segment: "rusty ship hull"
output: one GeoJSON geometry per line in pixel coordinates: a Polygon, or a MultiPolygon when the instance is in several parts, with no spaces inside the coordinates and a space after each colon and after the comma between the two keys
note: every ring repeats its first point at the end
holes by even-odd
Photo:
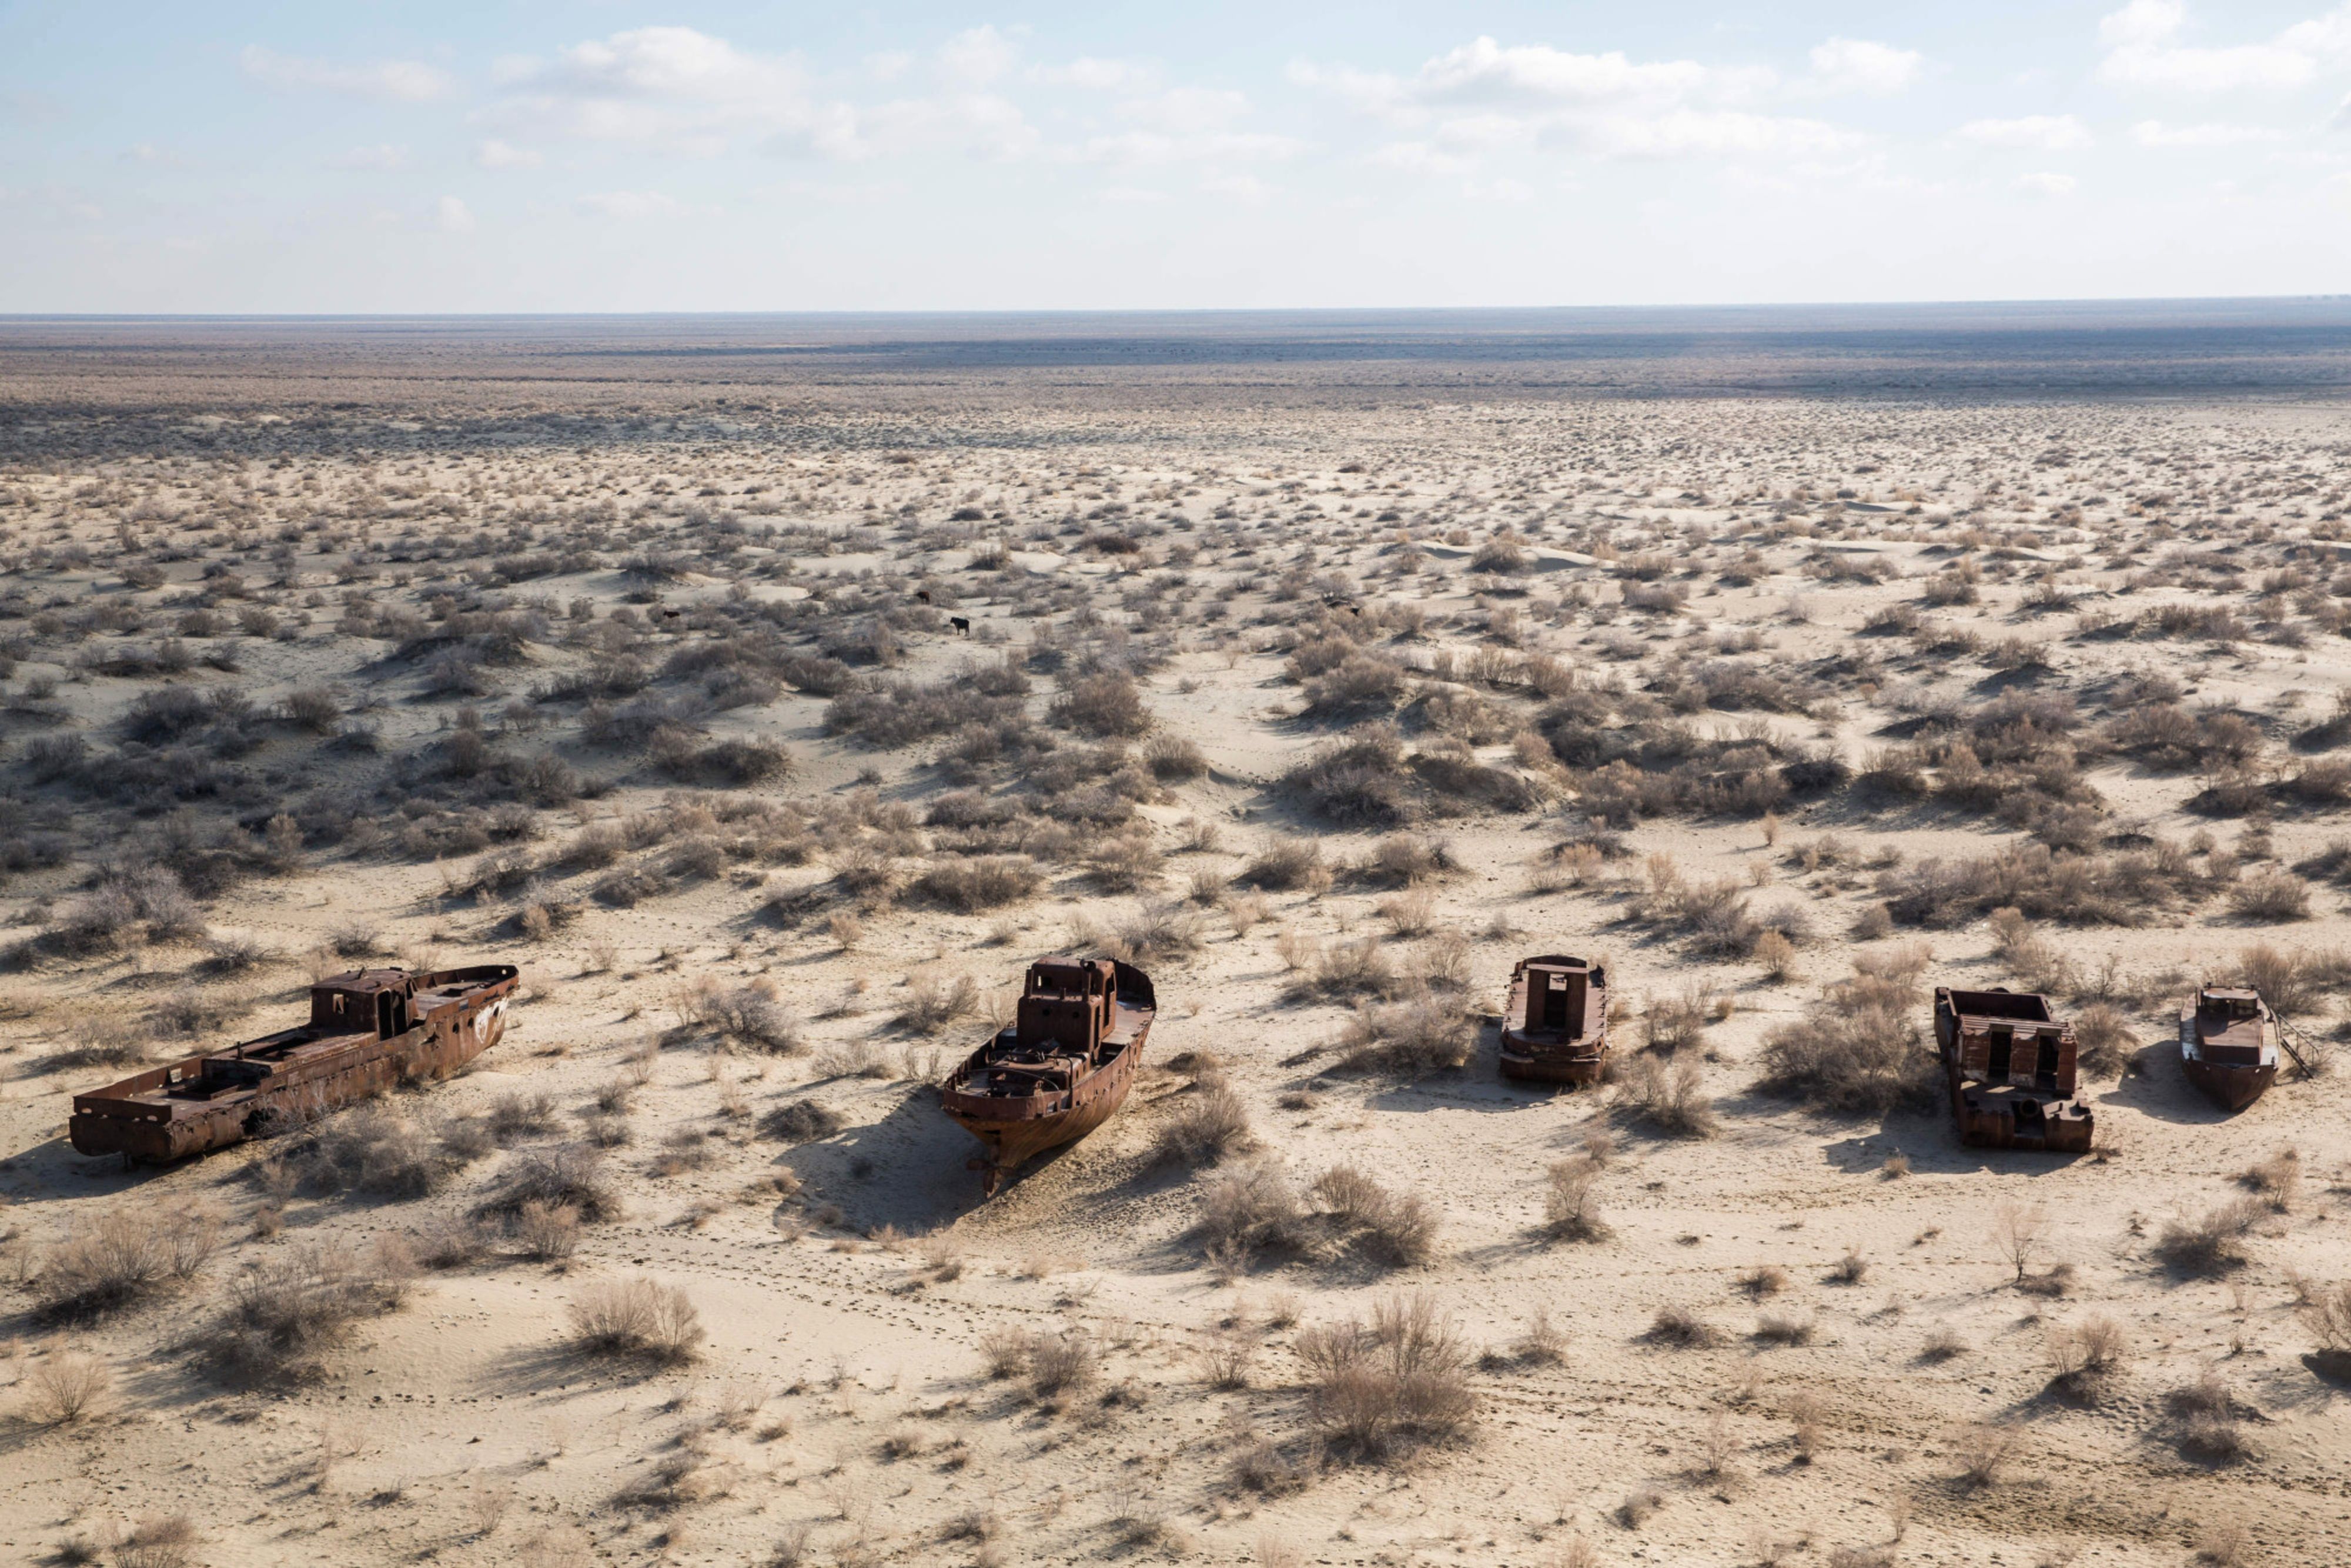
{"type": "Polygon", "coordinates": [[[2077,1100],[2076,1041],[2072,1026],[2053,1019],[2044,996],[1997,988],[1977,991],[1936,988],[1933,1019],[1958,1133],[1962,1145],[2069,1154],[2087,1152],[2093,1144],[2095,1122],[2090,1108],[2077,1100]]]}
{"type": "Polygon", "coordinates": [[[2189,1082],[2231,1115],[2253,1104],[2276,1081],[2281,1064],[2281,1029],[2272,1009],[2252,990],[2206,987],[2180,1011],[2179,1030],[2183,1074],[2189,1082]]]}
{"type": "MultiPolygon", "coordinates": [[[[941,1094],[944,1112],[979,1142],[984,1152],[969,1164],[980,1172],[987,1195],[1037,1155],[1082,1137],[1104,1124],[1123,1103],[1139,1071],[1155,1013],[1155,998],[1148,978],[1129,964],[1097,960],[1114,979],[1114,990],[1082,1030],[1085,1040],[1043,1038],[1032,1017],[1017,1020],[975,1051],[948,1078],[941,1094]]],[[[1036,999],[1033,969],[1030,994],[1022,998],[1024,1010],[1036,999]]]]}
{"type": "Polygon", "coordinates": [[[312,1019],[299,1027],[152,1069],[75,1098],[68,1127],[71,1146],[85,1155],[120,1155],[128,1162],[167,1163],[228,1145],[280,1126],[294,1125],[409,1082],[446,1078],[497,1042],[519,972],[512,966],[494,965],[419,973],[391,969],[356,971],[324,978],[312,988],[312,1019]]]}
{"type": "Polygon", "coordinates": [[[1498,1068],[1503,1077],[1517,1081],[1573,1087],[1600,1082],[1605,1074],[1609,1051],[1605,971],[1575,957],[1548,955],[1520,960],[1514,968],[1499,1041],[1498,1068]]]}

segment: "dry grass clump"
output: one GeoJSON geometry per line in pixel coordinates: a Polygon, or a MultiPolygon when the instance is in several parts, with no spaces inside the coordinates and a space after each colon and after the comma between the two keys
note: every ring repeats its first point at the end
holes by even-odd
{"type": "Polygon", "coordinates": [[[741,987],[714,991],[701,1001],[704,1021],[724,1039],[747,1044],[776,1054],[791,1055],[803,1049],[804,1036],[799,1019],[781,1004],[772,989],[763,983],[755,982],[741,987]]]}
{"type": "Polygon", "coordinates": [[[1208,759],[1199,747],[1188,739],[1172,735],[1155,735],[1143,746],[1141,754],[1144,764],[1161,783],[1180,783],[1205,777],[1209,770],[1208,759]]]}
{"type": "Polygon", "coordinates": [[[1604,1163],[1587,1153],[1555,1160],[1546,1169],[1544,1231],[1553,1239],[1573,1241],[1597,1241],[1605,1239],[1614,1233],[1600,1211],[1594,1191],[1604,1163]]]}
{"type": "Polygon", "coordinates": [[[603,1171],[601,1152],[592,1146],[574,1144],[527,1151],[510,1158],[496,1189],[479,1209],[483,1214],[512,1220],[527,1203],[537,1202],[550,1207],[569,1207],[576,1210],[583,1221],[593,1223],[618,1218],[622,1207],[603,1171]]]}
{"type": "MultiPolygon", "coordinates": [[[[435,1126],[382,1105],[363,1105],[330,1118],[288,1162],[309,1192],[361,1192],[392,1199],[413,1199],[440,1191],[453,1176],[486,1151],[486,1139],[505,1143],[522,1134],[530,1109],[518,1095],[508,1095],[486,1127],[455,1121],[435,1126]]],[[[556,1111],[549,1099],[538,1119],[541,1129],[556,1111]]]]}
{"type": "Polygon", "coordinates": [[[2081,1072],[2099,1077],[2116,1077],[2126,1070],[2130,1055],[2139,1043],[2131,1034],[2121,1012],[2106,1003],[2095,1003],[2076,1016],[2077,1068],[2081,1072]]]}
{"type": "Polygon", "coordinates": [[[2302,1166],[2299,1152],[2292,1147],[2283,1147],[2240,1173],[2239,1181],[2261,1198],[2274,1213],[2291,1212],[2301,1186],[2302,1166]]]}
{"type": "Polygon", "coordinates": [[[1712,1348],[1723,1343],[1720,1332],[1690,1309],[1676,1304],[1666,1304],[1656,1310],[1651,1325],[1643,1336],[1651,1343],[1676,1348],[1712,1348]]]}
{"type": "Polygon", "coordinates": [[[1322,857],[1319,843],[1311,840],[1282,840],[1270,845],[1246,862],[1235,880],[1244,885],[1269,892],[1314,891],[1328,886],[1332,874],[1322,857]]]}
{"type": "Polygon", "coordinates": [[[97,1356],[56,1343],[21,1376],[25,1416],[39,1424],[53,1426],[69,1425],[94,1412],[111,1386],[112,1377],[105,1363],[97,1356]]]}
{"type": "Polygon", "coordinates": [[[1034,896],[1043,883],[1043,874],[1033,861],[1025,856],[1005,855],[934,862],[909,884],[908,892],[913,897],[956,913],[968,914],[1023,902],[1034,896]]]}
{"type": "Polygon", "coordinates": [[[1213,1257],[1221,1249],[1246,1254],[1260,1250],[1295,1250],[1308,1240],[1305,1207],[1285,1171],[1272,1159],[1260,1159],[1218,1169],[1204,1179],[1199,1194],[1200,1212],[1197,1231],[1213,1257]]]}
{"type": "Polygon", "coordinates": [[[1821,1004],[1798,1021],[1774,1029],[1765,1039],[1762,1052],[1764,1073],[1758,1085],[1763,1092],[1802,1101],[1819,1110],[1840,1113],[1882,1115],[1897,1108],[1930,1106],[1940,1088],[1934,1054],[1926,1048],[1917,1022],[1916,970],[1858,973],[1826,988],[1821,1004]]]}
{"type": "Polygon", "coordinates": [[[979,988],[970,974],[943,975],[935,969],[923,969],[907,976],[905,987],[906,998],[894,1019],[899,1027],[917,1033],[933,1033],[981,1009],[979,988]]]}
{"type": "Polygon", "coordinates": [[[1467,1063],[1476,1045],[1476,1032],[1468,1016],[1459,1007],[1428,994],[1391,1004],[1360,1009],[1350,1021],[1342,1040],[1343,1070],[1401,1076],[1415,1076],[1459,1068],[1467,1063]]]}
{"type": "Polygon", "coordinates": [[[1960,1481],[1970,1487],[1982,1490],[1997,1484],[2002,1471],[2014,1456],[2022,1439],[2015,1427],[1980,1422],[1961,1430],[1954,1444],[1954,1451],[1961,1465],[1960,1481]]]}
{"type": "Polygon", "coordinates": [[[1440,1218],[1433,1207],[1416,1195],[1393,1193],[1355,1166],[1343,1164],[1326,1171],[1312,1184],[1311,1194],[1331,1223],[1332,1239],[1388,1266],[1407,1267],[1424,1265],[1434,1256],[1440,1218]]]}
{"type": "Polygon", "coordinates": [[[2243,920],[2272,925],[2311,918],[2309,884],[2286,870],[2272,868],[2242,877],[2229,890],[2228,902],[2231,912],[2243,920]]]}
{"type": "Polygon", "coordinates": [[[2200,1277],[2217,1277],[2241,1266],[2246,1261],[2243,1241],[2262,1217],[2262,1206],[2252,1197],[2239,1197],[2215,1207],[2199,1217],[2180,1217],[2166,1222],[2154,1249],[2157,1257],[2169,1269],[2178,1273],[2200,1277]]]}
{"type": "Polygon", "coordinates": [[[695,1308],[682,1288],[664,1286],[649,1277],[640,1276],[626,1281],[590,1285],[568,1308],[574,1345],[584,1354],[606,1357],[635,1359],[668,1366],[694,1360],[705,1334],[695,1308]]]}
{"type": "Polygon", "coordinates": [[[2306,1291],[2307,1299],[2298,1309],[2307,1327],[2318,1341],[2321,1353],[2335,1359],[2351,1359],[2351,1281],[2326,1286],[2313,1286],[2306,1291]]]}
{"type": "Polygon", "coordinates": [[[348,1242],[329,1240],[297,1245],[248,1269],[232,1282],[228,1314],[209,1343],[208,1354],[217,1369],[238,1381],[252,1383],[305,1382],[324,1375],[326,1354],[347,1339],[355,1322],[395,1309],[404,1301],[416,1269],[413,1255],[403,1239],[386,1236],[364,1254],[348,1242]]]}
{"type": "Polygon", "coordinates": [[[1245,1152],[1256,1146],[1247,1106],[1238,1092],[1225,1082],[1202,1082],[1155,1130],[1150,1152],[1154,1164],[1195,1166],[1217,1163],[1230,1155],[1245,1152]]]}
{"type": "Polygon", "coordinates": [[[760,1120],[761,1130],[768,1135],[786,1142],[798,1144],[832,1135],[845,1124],[838,1113],[812,1100],[800,1099],[773,1108],[760,1120]]]}
{"type": "Polygon", "coordinates": [[[1652,1054],[1635,1057],[1617,1092],[1614,1106],[1619,1117],[1669,1137],[1707,1139],[1718,1130],[1719,1123],[1710,1100],[1703,1091],[1703,1068],[1695,1059],[1684,1058],[1670,1063],[1652,1054]]]}
{"type": "Polygon", "coordinates": [[[216,1249],[220,1228],[216,1218],[198,1209],[119,1207],[79,1225],[48,1254],[32,1285],[41,1315],[55,1321],[90,1321],[138,1306],[171,1286],[192,1279],[216,1249]]]}
{"type": "Polygon", "coordinates": [[[2255,1458],[2254,1446],[2239,1419],[2241,1409],[2232,1391],[2217,1369],[2208,1368],[2194,1382],[2174,1389],[2166,1396],[2165,1406],[2173,1422],[2172,1438],[2184,1456],[2213,1466],[2226,1466],[2255,1458]]]}
{"type": "Polygon", "coordinates": [[[160,1515],[142,1518],[113,1549],[114,1568],[192,1568],[198,1532],[193,1519],[185,1513],[165,1516],[160,1515]]]}
{"type": "Polygon", "coordinates": [[[2047,1332],[2047,1353],[2053,1371],[2053,1387],[2072,1397],[2092,1403],[2103,1396],[2106,1385],[2118,1373],[2128,1354],[2128,1337],[2120,1324],[2111,1317],[2099,1313],[2076,1323],[2054,1326],[2047,1332]]]}
{"type": "Polygon", "coordinates": [[[1334,1448],[1367,1458],[1393,1454],[1408,1442],[1437,1441],[1460,1435],[1475,1418],[1479,1401],[1468,1382],[1471,1355],[1449,1320],[1426,1295],[1391,1298],[1374,1306],[1368,1322],[1353,1320],[1300,1330],[1294,1350],[1307,1369],[1310,1409],[1322,1436],[1334,1448]]]}

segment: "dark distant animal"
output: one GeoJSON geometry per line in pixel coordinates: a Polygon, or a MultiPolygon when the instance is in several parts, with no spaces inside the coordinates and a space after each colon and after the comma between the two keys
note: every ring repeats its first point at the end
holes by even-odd
{"type": "Polygon", "coordinates": [[[970,627],[970,622],[967,617],[950,617],[951,627],[958,632],[968,633],[970,627]]]}
{"type": "Polygon", "coordinates": [[[925,604],[930,604],[932,601],[932,593],[928,591],[917,591],[914,596],[919,601],[925,604]]]}
{"type": "Polygon", "coordinates": [[[1340,599],[1334,596],[1326,596],[1323,601],[1326,608],[1359,616],[1362,612],[1359,604],[1340,599]]]}

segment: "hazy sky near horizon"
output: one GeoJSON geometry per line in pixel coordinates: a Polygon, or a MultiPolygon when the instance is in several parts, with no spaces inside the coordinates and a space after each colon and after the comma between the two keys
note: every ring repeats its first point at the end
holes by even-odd
{"type": "Polygon", "coordinates": [[[255,312],[899,309],[1540,305],[2255,295],[2351,291],[2351,0],[2105,0],[2101,3],[1585,5],[789,5],[627,0],[153,5],[0,1],[0,312],[255,312]]]}

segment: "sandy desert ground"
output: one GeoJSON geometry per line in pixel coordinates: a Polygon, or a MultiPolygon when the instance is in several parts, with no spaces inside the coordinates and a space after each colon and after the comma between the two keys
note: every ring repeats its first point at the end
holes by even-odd
{"type": "Polygon", "coordinates": [[[1521,368],[897,369],[514,355],[474,343],[272,345],[244,359],[8,341],[0,370],[0,1559],[126,1564],[479,1563],[2316,1564],[2351,1563],[2351,449],[2340,404],[2317,401],[1605,395],[1521,368]],[[297,1019],[315,976],[362,963],[516,962],[526,988],[506,1039],[464,1075],[164,1170],[78,1157],[63,1137],[72,1092],[297,1019]],[[936,1082],[1002,1017],[1026,960],[1062,950],[1118,954],[1150,971],[1162,1005],[1144,1075],[1117,1118],[984,1200],[936,1082]],[[1933,1065],[1927,995],[1937,983],[2043,989],[2078,1025],[2097,1146],[2078,1158],[1959,1147],[1933,1065]],[[1500,1082],[1492,1025],[1515,959],[1547,951],[1606,959],[1615,1081],[1571,1094],[1500,1082]],[[2293,1010],[2318,1067],[2229,1118],[2181,1081],[2176,1010],[2197,978],[2253,976],[2293,1010]]]}

